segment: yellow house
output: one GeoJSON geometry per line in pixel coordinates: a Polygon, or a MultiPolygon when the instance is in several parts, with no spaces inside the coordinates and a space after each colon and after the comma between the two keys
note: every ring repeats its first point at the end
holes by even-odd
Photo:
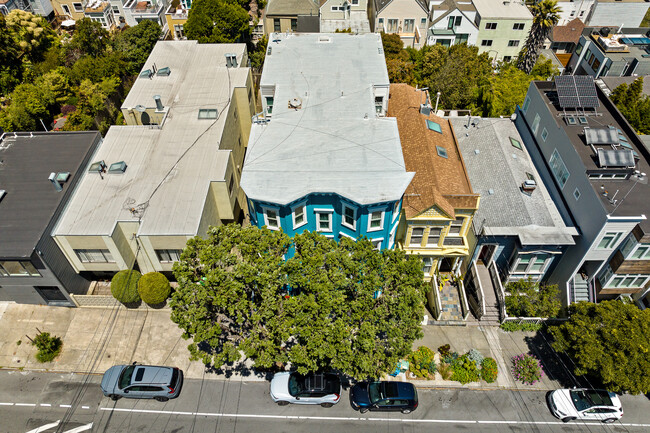
{"type": "Polygon", "coordinates": [[[408,253],[420,255],[424,263],[425,279],[430,280],[436,272],[457,272],[463,260],[469,253],[468,236],[473,216],[479,205],[479,195],[473,192],[452,126],[448,120],[427,113],[427,94],[406,84],[391,84],[388,115],[397,119],[403,155],[407,171],[416,173],[404,195],[400,223],[396,237],[397,245],[408,253]]]}
{"type": "Polygon", "coordinates": [[[83,1],[79,0],[50,0],[56,16],[62,17],[64,19],[72,19],[76,21],[84,18],[84,12],[83,1]]]}
{"type": "Polygon", "coordinates": [[[186,9],[181,5],[177,7],[170,5],[165,13],[165,19],[170,33],[173,39],[178,40],[182,40],[186,39],[184,32],[184,26],[188,19],[189,12],[190,8],[186,9]]]}

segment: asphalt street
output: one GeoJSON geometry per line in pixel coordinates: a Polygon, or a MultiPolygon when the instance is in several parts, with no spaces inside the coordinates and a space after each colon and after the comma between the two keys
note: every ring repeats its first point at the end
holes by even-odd
{"type": "Polygon", "coordinates": [[[278,406],[269,399],[269,382],[251,382],[216,380],[186,380],[179,398],[163,403],[147,400],[121,400],[114,402],[103,396],[99,387],[100,375],[91,376],[20,371],[0,371],[0,432],[16,433],[81,432],[175,432],[338,432],[485,432],[650,432],[650,401],[644,396],[621,396],[625,414],[621,421],[613,424],[579,423],[562,424],[549,413],[545,400],[545,392],[521,390],[418,389],[420,406],[413,414],[389,413],[374,413],[360,414],[352,409],[345,390],[339,404],[331,408],[304,406],[278,406]]]}

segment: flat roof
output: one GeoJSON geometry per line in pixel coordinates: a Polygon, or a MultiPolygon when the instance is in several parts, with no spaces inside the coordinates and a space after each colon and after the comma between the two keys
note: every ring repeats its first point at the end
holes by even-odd
{"type": "Polygon", "coordinates": [[[159,94],[163,103],[168,110],[167,117],[161,128],[148,126],[111,126],[92,162],[103,160],[108,165],[122,161],[128,166],[122,174],[105,173],[102,178],[98,173],[86,171],[77,190],[55,230],[55,235],[110,235],[118,221],[138,221],[139,215],[128,210],[139,205],[145,208],[140,224],[138,235],[196,235],[211,181],[224,181],[230,150],[220,150],[220,142],[227,116],[220,113],[227,112],[234,87],[245,87],[249,74],[248,67],[226,68],[225,52],[234,52],[239,58],[244,54],[245,44],[198,44],[194,41],[166,41],[157,43],[145,65],[144,70],[156,62],[157,68],[170,67],[171,75],[137,79],[122,107],[132,107],[139,104],[154,106],[152,95],[159,94]],[[217,109],[220,114],[218,119],[198,119],[198,109],[217,109]]]}
{"type": "Polygon", "coordinates": [[[426,115],[419,112],[420,106],[425,100],[426,96],[424,92],[406,84],[391,84],[388,115],[397,118],[402,148],[407,170],[416,174],[406,190],[402,207],[408,219],[415,216],[436,205],[451,217],[455,219],[455,208],[465,208],[474,209],[478,207],[478,194],[474,194],[449,120],[432,114],[426,115]],[[430,129],[427,122],[434,122],[433,128],[439,128],[439,131],[430,129]]]}
{"type": "Polygon", "coordinates": [[[17,258],[30,256],[72,184],[76,180],[77,172],[87,156],[101,137],[98,132],[37,132],[33,133],[21,133],[15,138],[12,132],[4,134],[0,144],[0,190],[7,192],[0,200],[0,256],[17,258]],[[62,185],[63,191],[58,193],[48,178],[52,172],[57,173],[70,172],[70,177],[62,185]]]}
{"type": "Polygon", "coordinates": [[[259,88],[275,88],[272,117],[269,123],[253,123],[240,184],[248,197],[255,200],[286,205],[310,193],[335,193],[361,204],[368,204],[399,200],[414,175],[405,169],[396,119],[375,116],[373,85],[378,87],[388,97],[389,82],[380,35],[376,34],[275,34],[268,44],[273,53],[267,57],[259,88]],[[301,108],[291,109],[288,102],[296,98],[301,108]]]}
{"type": "Polygon", "coordinates": [[[482,19],[491,18],[516,19],[519,18],[532,19],[532,14],[524,2],[515,1],[493,0],[472,0],[478,13],[482,19]]]}
{"type": "Polygon", "coordinates": [[[450,119],[457,136],[458,144],[467,167],[467,171],[475,192],[481,195],[480,206],[473,219],[479,227],[483,227],[487,235],[507,235],[518,236],[523,245],[546,244],[574,245],[573,236],[578,234],[574,227],[567,227],[534,165],[512,120],[497,118],[456,117],[450,119]],[[524,192],[521,187],[523,182],[529,178],[529,172],[536,182],[536,188],[530,193],[524,192]]]}
{"type": "MultiPolygon", "coordinates": [[[[608,214],[614,216],[629,216],[650,215],[650,188],[647,183],[650,175],[650,154],[633,129],[597,85],[596,89],[600,106],[593,110],[588,110],[587,125],[570,125],[565,122],[563,112],[557,104],[554,83],[537,81],[533,83],[540,93],[558,127],[564,130],[571,143],[575,149],[585,167],[585,176],[588,170],[596,171],[603,170],[599,165],[597,156],[592,147],[586,144],[584,126],[592,128],[614,128],[627,146],[619,146],[620,150],[630,149],[638,156],[635,169],[646,174],[645,180],[637,181],[635,177],[628,180],[591,179],[590,183],[596,193],[601,199],[601,203],[608,214]],[[609,199],[615,193],[618,198],[615,205],[609,199]],[[609,197],[602,195],[603,190],[609,191],[609,197]]],[[[646,219],[640,224],[646,233],[650,232],[650,221],[646,219]]],[[[594,146],[607,150],[613,149],[608,145],[594,146]]]]}

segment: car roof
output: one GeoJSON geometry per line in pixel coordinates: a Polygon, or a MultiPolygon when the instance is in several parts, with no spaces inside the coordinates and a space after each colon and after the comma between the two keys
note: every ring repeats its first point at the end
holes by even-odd
{"type": "Polygon", "coordinates": [[[166,385],[170,383],[173,371],[173,368],[160,366],[136,365],[131,380],[131,385],[142,384],[155,384],[166,385]]]}
{"type": "Polygon", "coordinates": [[[304,375],[296,373],[295,374],[299,379],[304,389],[310,391],[319,391],[336,392],[340,385],[340,379],[335,373],[312,373],[304,375]]]}
{"type": "Polygon", "coordinates": [[[385,394],[388,398],[392,398],[413,400],[415,397],[415,387],[410,383],[390,381],[383,382],[385,394]]]}

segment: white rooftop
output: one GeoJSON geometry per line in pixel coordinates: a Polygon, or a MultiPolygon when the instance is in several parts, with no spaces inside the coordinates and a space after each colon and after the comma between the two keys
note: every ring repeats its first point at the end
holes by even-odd
{"type": "Polygon", "coordinates": [[[506,19],[510,18],[514,19],[519,18],[532,19],[532,14],[525,4],[523,0],[473,0],[474,5],[482,20],[489,18],[502,18],[506,19]]]}
{"type": "Polygon", "coordinates": [[[379,34],[275,34],[268,39],[272,55],[267,54],[260,87],[275,85],[274,103],[271,122],[253,125],[240,184],[250,199],[285,205],[313,192],[336,193],[360,204],[376,203],[400,199],[414,174],[406,172],[396,120],[375,116],[373,85],[383,88],[387,99],[389,82],[381,40],[379,34]],[[300,109],[289,108],[289,101],[297,97],[301,103],[300,109]]]}
{"type": "Polygon", "coordinates": [[[249,72],[249,68],[226,68],[225,52],[237,53],[240,60],[246,47],[242,44],[221,45],[211,44],[198,44],[194,41],[159,41],[143,69],[147,69],[155,62],[158,68],[171,67],[171,73],[168,77],[138,78],[122,107],[141,105],[155,106],[152,95],[159,94],[163,103],[169,110],[162,128],[146,126],[112,126],[91,162],[103,160],[108,166],[122,160],[128,165],[124,174],[111,174],[85,173],[54,231],[53,235],[111,235],[117,221],[138,221],[138,215],[133,215],[129,208],[141,205],[145,206],[138,235],[193,235],[197,233],[210,181],[223,181],[230,151],[218,149],[227,115],[216,119],[198,119],[198,108],[211,108],[227,112],[234,87],[245,87],[249,72]]]}

